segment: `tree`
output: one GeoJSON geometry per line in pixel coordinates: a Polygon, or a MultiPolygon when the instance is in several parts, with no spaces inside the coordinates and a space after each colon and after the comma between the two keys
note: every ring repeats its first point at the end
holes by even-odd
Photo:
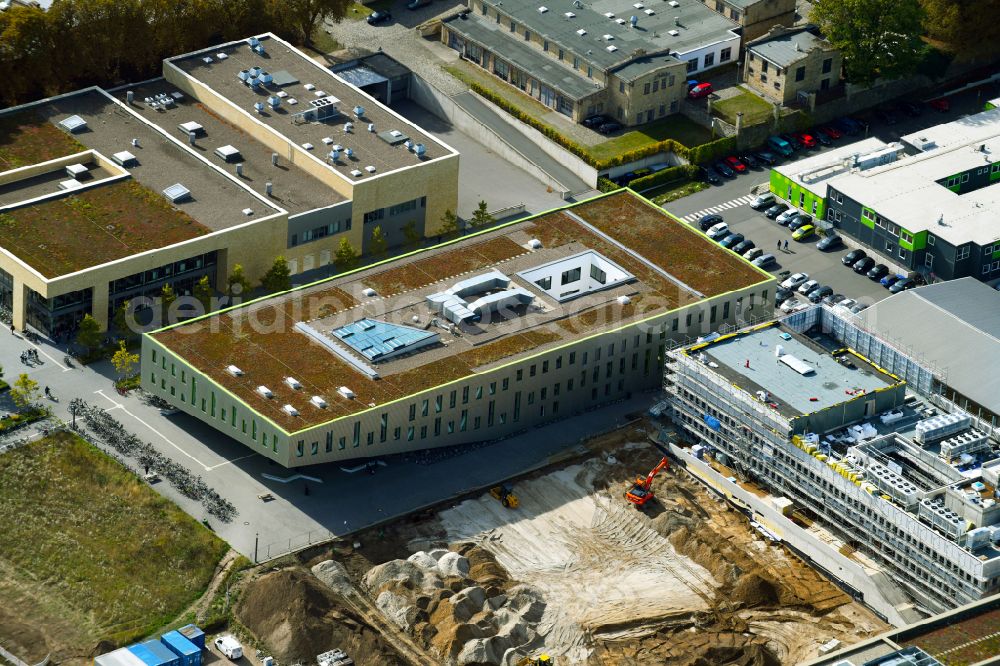
{"type": "Polygon", "coordinates": [[[334,260],[335,266],[341,271],[345,271],[349,270],[355,266],[358,258],[358,254],[352,246],[346,237],[342,237],[335,255],[334,260]]]}
{"type": "Polygon", "coordinates": [[[100,326],[96,320],[90,314],[86,314],[81,321],[77,333],[76,342],[90,351],[99,346],[102,338],[100,326]]]}
{"type": "Polygon", "coordinates": [[[227,279],[228,292],[231,296],[235,297],[247,294],[251,291],[250,280],[244,275],[244,270],[241,264],[234,264],[233,271],[227,279]]]}
{"type": "Polygon", "coordinates": [[[480,201],[477,208],[473,213],[470,222],[473,228],[477,228],[492,224],[495,222],[495,218],[488,213],[486,201],[480,201]]]}
{"type": "Polygon", "coordinates": [[[277,256],[273,264],[265,274],[261,281],[261,285],[267,292],[276,292],[285,291],[291,288],[290,269],[284,256],[277,256]]]}
{"type": "Polygon", "coordinates": [[[981,57],[991,59],[997,55],[1000,50],[1000,19],[1000,0],[920,0],[926,15],[924,25],[929,36],[944,43],[947,49],[960,61],[970,61],[981,57]],[[983,20],[991,15],[994,20],[983,20]]]}
{"type": "Polygon", "coordinates": [[[112,357],[112,363],[114,367],[119,374],[121,379],[125,379],[130,376],[139,360],[139,355],[132,353],[127,350],[125,341],[120,341],[119,348],[112,357]]]}
{"type": "Polygon", "coordinates": [[[441,219],[441,225],[439,229],[440,235],[447,235],[459,232],[459,224],[457,216],[449,209],[446,210],[441,219]]]}
{"type": "Polygon", "coordinates": [[[113,316],[113,325],[118,332],[127,338],[132,331],[129,325],[129,315],[130,301],[126,300],[121,303],[115,310],[113,316]]]}
{"type": "Polygon", "coordinates": [[[413,247],[420,243],[422,239],[422,236],[418,230],[415,221],[409,221],[401,229],[403,233],[405,245],[408,247],[413,247]]]}
{"type": "Polygon", "coordinates": [[[195,285],[193,289],[194,296],[202,305],[205,312],[207,313],[212,311],[212,305],[213,291],[208,276],[203,276],[195,285]]]}
{"type": "Polygon", "coordinates": [[[26,409],[34,405],[39,396],[38,383],[32,379],[26,374],[20,374],[10,391],[11,398],[17,407],[21,409],[26,409]]]}
{"type": "Polygon", "coordinates": [[[880,77],[892,79],[903,77],[915,72],[923,51],[922,32],[923,11],[919,0],[816,0],[810,19],[818,25],[832,45],[839,49],[843,55],[846,78],[856,84],[869,85],[880,77]]]}
{"type": "Polygon", "coordinates": [[[163,286],[160,293],[160,301],[162,316],[161,320],[163,324],[169,323],[168,318],[171,305],[176,301],[177,297],[171,285],[168,283],[163,286]]]}
{"type": "Polygon", "coordinates": [[[300,42],[308,45],[312,43],[312,35],[317,28],[325,19],[330,18],[338,22],[345,16],[352,0],[281,0],[276,4],[280,5],[280,15],[289,26],[296,34],[292,37],[300,42]]]}
{"type": "Polygon", "coordinates": [[[380,225],[373,228],[369,241],[370,254],[374,256],[379,256],[383,254],[387,251],[388,244],[380,225]]]}

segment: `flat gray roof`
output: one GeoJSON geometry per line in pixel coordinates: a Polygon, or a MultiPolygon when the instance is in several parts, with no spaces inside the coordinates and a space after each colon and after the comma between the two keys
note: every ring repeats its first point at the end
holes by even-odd
{"type": "Polygon", "coordinates": [[[757,41],[750,45],[748,49],[778,66],[785,68],[805,57],[813,49],[833,48],[824,40],[805,30],[797,33],[782,35],[757,41]]]}
{"type": "MultiPolygon", "coordinates": [[[[217,148],[231,144],[240,151],[243,174],[239,181],[265,197],[265,183],[271,182],[273,187],[270,199],[293,215],[303,212],[332,205],[347,199],[280,155],[278,166],[271,165],[272,150],[219,116],[208,111],[202,104],[187,96],[182,97],[172,108],[156,110],[143,102],[146,97],[162,93],[170,94],[178,90],[163,78],[126,88],[135,92],[132,110],[160,126],[163,132],[171,134],[188,146],[188,137],[178,129],[178,125],[193,121],[205,128],[192,149],[236,177],[235,163],[227,163],[213,153],[217,148]]],[[[126,101],[126,89],[120,89],[113,94],[122,102],[126,101]]]]}
{"type": "Polygon", "coordinates": [[[454,154],[452,150],[318,63],[272,35],[261,35],[259,39],[266,52],[262,55],[252,50],[245,39],[177,57],[168,61],[227,99],[251,118],[261,122],[298,145],[312,144],[311,153],[353,183],[432,159],[454,154]],[[320,92],[337,97],[339,114],[326,121],[295,123],[292,116],[310,108],[309,102],[320,98],[320,92]],[[240,72],[256,66],[271,74],[287,73],[292,81],[284,85],[273,84],[252,89],[237,76],[240,72]],[[426,154],[420,159],[401,144],[391,145],[379,138],[377,133],[398,130],[426,148],[426,154]],[[333,166],[325,159],[330,150],[324,138],[354,151],[354,159],[342,158],[333,166]],[[275,111],[266,105],[267,98],[280,92],[288,94],[275,111]],[[343,129],[347,120],[354,123],[354,131],[347,135],[343,129]],[[365,111],[361,120],[355,117],[353,109],[360,105],[365,111]],[[253,108],[256,102],[265,102],[265,110],[260,114],[253,108]],[[356,168],[365,174],[358,179],[349,174],[356,168]],[[377,171],[370,176],[363,170],[371,164],[377,171]],[[369,123],[374,123],[375,133],[366,130],[369,123]]]}
{"type": "Polygon", "coordinates": [[[724,375],[735,375],[738,385],[752,393],[758,390],[766,390],[770,395],[769,401],[777,403],[779,412],[788,417],[794,417],[815,412],[841,403],[852,397],[847,391],[863,390],[867,393],[892,383],[891,378],[877,371],[854,356],[850,357],[855,369],[845,366],[818,345],[778,325],[738,335],[712,344],[703,350],[711,361],[718,363],[724,375]],[[776,358],[776,348],[780,344],[785,354],[789,354],[813,367],[814,372],[804,376],[776,358]]]}
{"type": "Polygon", "coordinates": [[[542,83],[555,89],[574,100],[579,100],[603,89],[603,85],[591,80],[551,57],[526,44],[523,39],[516,38],[498,24],[480,20],[471,15],[466,20],[454,19],[448,23],[449,28],[471,40],[487,48],[537,79],[542,83]]]}
{"type": "Polygon", "coordinates": [[[879,302],[854,317],[864,325],[900,348],[912,352],[918,361],[924,359],[942,369],[944,382],[969,399],[996,413],[1000,413],[1000,292],[971,277],[921,287],[894,295],[879,302]]]}

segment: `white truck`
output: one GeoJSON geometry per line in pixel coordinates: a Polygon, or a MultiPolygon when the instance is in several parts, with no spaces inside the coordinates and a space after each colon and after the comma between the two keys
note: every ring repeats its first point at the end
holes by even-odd
{"type": "Polygon", "coordinates": [[[243,655],[242,645],[231,635],[216,637],[214,644],[218,651],[230,660],[234,661],[239,660],[243,655]]]}

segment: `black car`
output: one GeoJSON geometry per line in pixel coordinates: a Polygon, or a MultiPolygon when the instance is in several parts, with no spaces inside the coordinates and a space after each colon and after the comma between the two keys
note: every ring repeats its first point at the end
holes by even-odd
{"type": "Polygon", "coordinates": [[[595,129],[608,122],[606,118],[602,115],[593,115],[588,117],[581,121],[581,124],[589,128],[595,129]]]}
{"type": "Polygon", "coordinates": [[[775,291],[775,306],[779,305],[794,295],[794,289],[779,288],[775,291]]]}
{"type": "Polygon", "coordinates": [[[907,115],[911,117],[917,117],[921,115],[923,110],[922,106],[920,104],[910,101],[904,101],[899,104],[901,110],[907,115]]]}
{"type": "Polygon", "coordinates": [[[888,274],[889,270],[887,266],[883,264],[877,264],[869,270],[866,275],[868,278],[874,281],[879,281],[888,274]]]}
{"type": "Polygon", "coordinates": [[[788,229],[793,232],[806,225],[812,223],[812,217],[806,214],[801,214],[792,218],[788,224],[788,229]]]}
{"type": "Polygon", "coordinates": [[[858,260],[852,267],[855,273],[862,274],[867,274],[867,272],[873,268],[876,262],[872,257],[865,257],[858,260]]]}
{"type": "Polygon", "coordinates": [[[847,298],[842,294],[830,294],[822,299],[822,302],[827,305],[836,305],[847,298]]]}
{"type": "Polygon", "coordinates": [[[736,176],[735,171],[722,161],[713,164],[713,168],[719,173],[723,176],[727,178],[735,178],[736,176]]]}
{"type": "Polygon", "coordinates": [[[761,163],[770,166],[776,164],[778,158],[774,154],[767,151],[755,151],[750,154],[761,163]]]}
{"type": "Polygon", "coordinates": [[[718,214],[708,214],[699,219],[699,226],[702,232],[706,231],[713,226],[724,221],[724,218],[718,214]]]}
{"type": "Polygon", "coordinates": [[[875,111],[875,115],[879,120],[887,125],[894,125],[897,121],[896,115],[893,109],[889,108],[882,108],[875,111]]]}
{"type": "Polygon", "coordinates": [[[808,298],[812,303],[818,303],[834,293],[833,288],[829,286],[822,286],[809,293],[808,298]]]}
{"type": "Polygon", "coordinates": [[[855,249],[846,254],[842,259],[842,264],[846,266],[852,266],[861,259],[867,257],[867,253],[863,250],[859,249],[855,249]]]}
{"type": "Polygon", "coordinates": [[[706,182],[712,184],[720,184],[721,181],[718,175],[712,169],[704,167],[699,167],[698,173],[698,177],[702,182],[706,182]]]}
{"type": "Polygon", "coordinates": [[[389,21],[392,17],[391,12],[387,10],[376,10],[365,19],[371,25],[373,25],[389,21]]]}
{"type": "Polygon", "coordinates": [[[739,159],[745,163],[749,169],[755,169],[760,168],[761,162],[754,157],[752,153],[743,153],[738,155],[739,159]]]}
{"type": "Polygon", "coordinates": [[[911,278],[903,278],[894,282],[889,288],[890,293],[896,293],[913,288],[917,286],[916,282],[911,278]]]}
{"type": "Polygon", "coordinates": [[[740,233],[734,233],[727,236],[719,242],[721,246],[727,248],[731,248],[737,244],[742,242],[745,240],[745,236],[740,233]]]}
{"type": "Polygon", "coordinates": [[[898,275],[888,275],[880,280],[880,284],[887,289],[891,289],[894,284],[902,279],[902,276],[898,275]]]}
{"type": "Polygon", "coordinates": [[[731,249],[738,254],[743,255],[747,251],[755,247],[755,242],[749,239],[745,239],[732,247],[731,249]]]}
{"type": "Polygon", "coordinates": [[[611,134],[622,129],[623,126],[617,122],[607,122],[597,127],[597,131],[602,134],[607,135],[611,134]]]}
{"type": "Polygon", "coordinates": [[[768,218],[773,220],[781,213],[788,209],[788,205],[784,203],[777,203],[766,210],[764,214],[768,218]]]}
{"type": "Polygon", "coordinates": [[[788,133],[778,135],[792,146],[793,150],[799,150],[803,148],[803,144],[796,135],[788,133]]]}
{"type": "Polygon", "coordinates": [[[829,136],[822,132],[816,131],[809,132],[818,142],[824,146],[828,146],[832,145],[832,141],[829,136]]]}
{"type": "Polygon", "coordinates": [[[817,249],[823,251],[839,247],[843,241],[841,236],[837,234],[833,234],[822,239],[816,244],[817,249]]]}

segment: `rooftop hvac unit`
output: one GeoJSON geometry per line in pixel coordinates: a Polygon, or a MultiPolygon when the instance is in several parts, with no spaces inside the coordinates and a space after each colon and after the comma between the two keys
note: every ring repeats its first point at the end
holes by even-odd
{"type": "Polygon", "coordinates": [[[676,0],[670,0],[668,4],[672,7],[676,8],[680,6],[680,3],[676,0]]]}
{"type": "Polygon", "coordinates": [[[372,165],[369,165],[365,167],[365,171],[369,173],[369,174],[374,173],[375,173],[376,169],[376,167],[372,165]]]}
{"type": "Polygon", "coordinates": [[[290,416],[298,416],[299,412],[296,408],[289,404],[283,406],[282,410],[290,416]]]}
{"type": "Polygon", "coordinates": [[[184,200],[190,197],[190,192],[186,187],[179,183],[177,183],[164,189],[163,193],[173,204],[184,200]]]}
{"type": "Polygon", "coordinates": [[[341,386],[338,390],[338,394],[347,399],[353,399],[357,396],[352,390],[345,386],[341,386]]]}
{"type": "Polygon", "coordinates": [[[565,12],[564,15],[565,18],[575,18],[575,13],[571,12],[565,12]]]}
{"type": "Polygon", "coordinates": [[[371,133],[375,132],[375,127],[374,123],[368,123],[367,128],[368,132],[371,133]]]}
{"type": "Polygon", "coordinates": [[[344,152],[347,158],[352,158],[354,155],[354,150],[350,148],[345,148],[344,152]]]}
{"type": "Polygon", "coordinates": [[[226,372],[235,377],[243,376],[243,371],[235,365],[230,365],[226,367],[226,372]]]}
{"type": "Polygon", "coordinates": [[[216,54],[216,58],[221,61],[222,60],[226,60],[230,56],[224,52],[220,52],[216,54]]]}
{"type": "Polygon", "coordinates": [[[281,98],[277,96],[273,95],[269,96],[267,101],[269,105],[270,105],[272,109],[278,109],[281,103],[281,98]]]}
{"type": "Polygon", "coordinates": [[[578,35],[583,36],[587,34],[587,32],[586,30],[581,28],[582,29],[578,29],[576,32],[578,35]]]}
{"type": "Polygon", "coordinates": [[[606,18],[610,19],[614,19],[615,16],[613,12],[607,12],[603,14],[606,18]]]}
{"type": "Polygon", "coordinates": [[[122,167],[133,167],[138,166],[138,162],[135,156],[130,151],[120,151],[112,155],[112,160],[122,167]]]}
{"type": "Polygon", "coordinates": [[[346,122],[343,127],[343,131],[346,133],[350,133],[353,129],[353,123],[349,122],[346,122]]]}
{"type": "Polygon", "coordinates": [[[648,16],[652,16],[655,15],[655,11],[647,8],[648,9],[643,10],[643,13],[648,16]]]}
{"type": "Polygon", "coordinates": [[[247,44],[252,48],[257,46],[260,44],[260,40],[255,37],[251,37],[247,39],[247,44]]]}
{"type": "Polygon", "coordinates": [[[76,163],[78,164],[72,164],[65,167],[66,174],[71,178],[78,179],[88,172],[88,168],[83,164],[76,163]]]}
{"type": "Polygon", "coordinates": [[[333,143],[333,139],[329,137],[324,137],[320,140],[326,145],[332,145],[333,143]]]}
{"type": "Polygon", "coordinates": [[[672,29],[668,31],[668,34],[675,37],[678,36],[679,36],[679,31],[676,30],[676,29],[672,29]]]}
{"type": "Polygon", "coordinates": [[[87,125],[86,121],[80,115],[72,115],[59,122],[60,126],[71,133],[78,133],[86,129],[87,125]]]}
{"type": "Polygon", "coordinates": [[[356,178],[360,178],[363,174],[360,170],[355,169],[350,172],[350,176],[351,175],[356,178]]]}
{"type": "Polygon", "coordinates": [[[242,161],[242,157],[240,151],[231,145],[227,144],[218,148],[214,152],[215,154],[226,162],[229,163],[242,161]]]}
{"type": "Polygon", "coordinates": [[[321,409],[325,409],[327,407],[327,403],[325,399],[319,396],[312,396],[309,402],[316,407],[321,409]]]}
{"type": "Polygon", "coordinates": [[[425,145],[421,143],[417,143],[414,147],[414,153],[419,157],[425,155],[426,151],[425,145]]]}
{"type": "Polygon", "coordinates": [[[215,61],[214,60],[211,55],[207,55],[202,58],[202,62],[206,64],[210,64],[215,61]]]}
{"type": "Polygon", "coordinates": [[[307,150],[312,150],[314,149],[314,145],[310,142],[302,143],[302,147],[307,150]]]}
{"type": "Polygon", "coordinates": [[[265,104],[262,102],[256,102],[254,105],[254,109],[259,113],[257,114],[261,114],[264,112],[265,108],[265,104]]]}
{"type": "Polygon", "coordinates": [[[340,151],[335,150],[331,150],[328,154],[328,156],[330,160],[335,162],[339,160],[340,156],[340,151]]]}
{"type": "Polygon", "coordinates": [[[237,77],[242,81],[246,82],[248,80],[249,76],[249,70],[243,69],[245,70],[242,70],[237,73],[237,77]]]}
{"type": "Polygon", "coordinates": [[[923,444],[943,438],[966,429],[971,423],[971,416],[962,412],[953,412],[955,413],[944,414],[920,421],[916,424],[914,439],[917,443],[923,444]]]}
{"type": "Polygon", "coordinates": [[[191,121],[178,124],[177,128],[186,136],[192,133],[198,136],[204,135],[205,133],[204,127],[200,124],[194,121],[191,121]]]}
{"type": "Polygon", "coordinates": [[[361,118],[365,113],[365,107],[358,105],[353,108],[353,112],[356,118],[361,118]]]}
{"type": "Polygon", "coordinates": [[[253,50],[259,55],[263,56],[266,52],[265,48],[262,44],[258,44],[253,50]]]}
{"type": "Polygon", "coordinates": [[[262,385],[257,387],[256,391],[262,396],[269,399],[273,397],[273,392],[267,387],[262,385]]]}
{"type": "Polygon", "coordinates": [[[273,81],[273,77],[270,73],[266,72],[261,72],[258,78],[262,84],[267,85],[271,84],[273,81]]]}
{"type": "Polygon", "coordinates": [[[301,383],[296,379],[292,377],[286,377],[284,381],[291,389],[298,390],[302,388],[301,383]]]}
{"type": "Polygon", "coordinates": [[[538,7],[538,12],[543,14],[549,11],[547,7],[543,6],[539,6],[541,7],[538,7]]]}

